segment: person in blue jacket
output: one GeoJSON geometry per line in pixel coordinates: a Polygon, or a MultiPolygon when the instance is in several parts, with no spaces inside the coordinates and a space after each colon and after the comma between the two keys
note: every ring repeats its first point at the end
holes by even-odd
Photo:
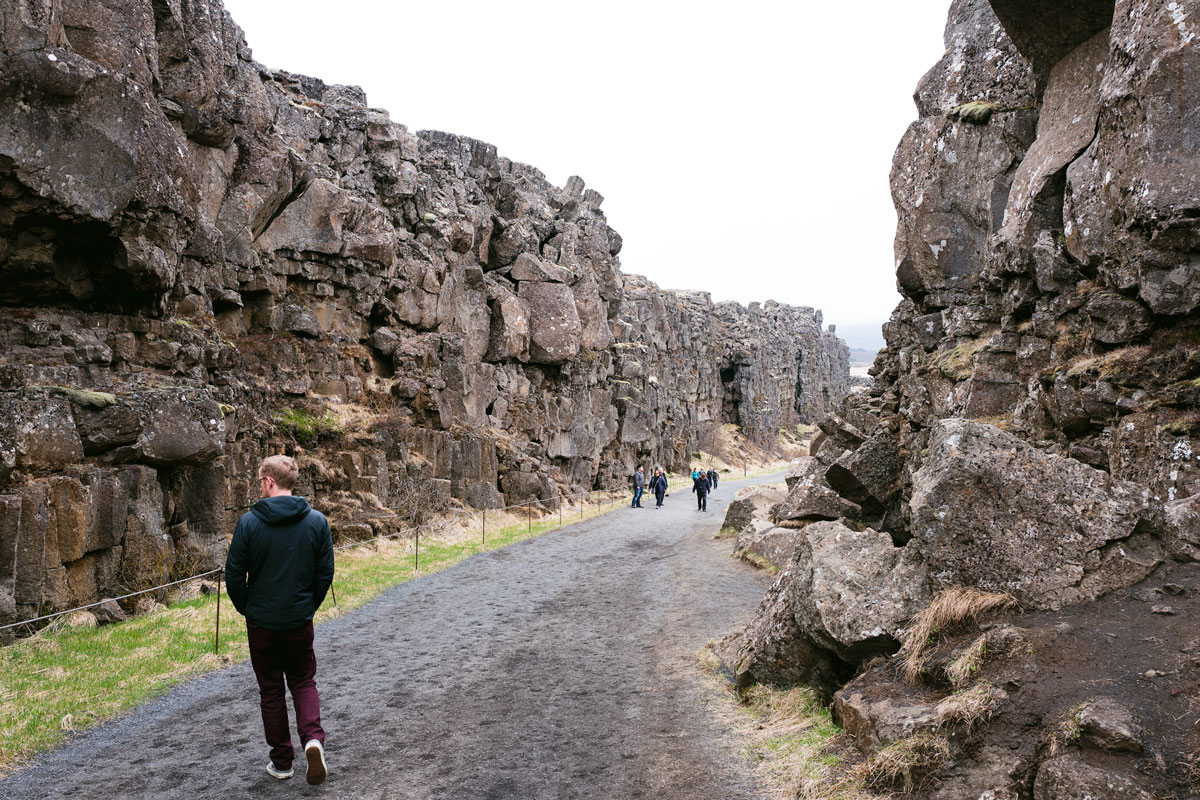
{"type": "Polygon", "coordinates": [[[650,482],[650,490],[654,493],[656,500],[656,509],[661,508],[668,488],[668,482],[663,468],[657,468],[650,482]]]}
{"type": "Polygon", "coordinates": [[[316,689],[313,618],[331,585],[334,573],[334,557],[330,527],[324,515],[310,507],[305,499],[291,495],[299,474],[295,459],[279,455],[263,459],[258,470],[260,499],[238,521],[226,559],[225,574],[230,600],[246,619],[251,663],[260,689],[262,722],[271,757],[266,772],[280,780],[293,777],[294,749],[291,742],[285,694],[285,677],[295,707],[297,727],[307,763],[306,782],[314,785],[323,782],[327,774],[318,693],[316,689]]]}

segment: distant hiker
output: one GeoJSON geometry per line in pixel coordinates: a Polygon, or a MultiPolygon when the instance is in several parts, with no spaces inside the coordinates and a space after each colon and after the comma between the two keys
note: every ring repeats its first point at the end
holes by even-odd
{"type": "Polygon", "coordinates": [[[662,468],[657,468],[650,484],[650,490],[654,493],[656,500],[656,509],[662,507],[664,498],[668,487],[666,476],[662,468]]]}
{"type": "Polygon", "coordinates": [[[706,497],[709,489],[707,475],[699,470],[693,470],[692,477],[694,485],[692,491],[697,495],[698,511],[707,511],[706,497]]]}
{"type": "Polygon", "coordinates": [[[633,499],[631,505],[634,508],[641,508],[641,498],[644,492],[645,486],[645,479],[642,465],[638,465],[633,476],[633,499]]]}
{"type": "Polygon", "coordinates": [[[710,468],[707,472],[707,476],[710,488],[710,491],[716,488],[717,484],[717,474],[715,469],[710,468]]]}
{"type": "Polygon", "coordinates": [[[257,470],[261,499],[238,521],[227,555],[225,574],[229,596],[237,610],[246,617],[251,663],[261,692],[260,706],[266,741],[271,746],[267,773],[281,780],[293,777],[294,750],[290,737],[284,680],[291,692],[297,726],[307,762],[307,784],[321,784],[327,776],[317,687],[314,680],[316,669],[313,618],[331,585],[334,573],[334,558],[330,528],[325,517],[300,497],[291,496],[299,472],[294,458],[278,455],[264,459],[257,470]]]}
{"type": "Polygon", "coordinates": [[[719,481],[719,471],[712,469],[712,476],[713,488],[716,489],[719,481]]]}

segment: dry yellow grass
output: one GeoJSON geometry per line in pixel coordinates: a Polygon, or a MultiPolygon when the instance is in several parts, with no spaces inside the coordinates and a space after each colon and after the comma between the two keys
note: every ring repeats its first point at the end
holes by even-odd
{"type": "Polygon", "coordinates": [[[947,738],[943,734],[923,732],[894,741],[881,749],[851,771],[854,778],[867,788],[874,791],[889,791],[898,790],[908,794],[922,786],[924,781],[936,773],[950,759],[950,747],[947,738]]]}
{"type": "Polygon", "coordinates": [[[952,587],[940,593],[929,606],[914,616],[903,635],[904,673],[907,681],[914,684],[919,677],[923,665],[925,649],[935,635],[944,633],[966,620],[976,620],[984,614],[995,610],[1016,608],[1016,599],[1006,593],[991,593],[968,587],[952,587]]]}
{"type": "Polygon", "coordinates": [[[977,726],[988,721],[999,708],[1005,697],[1004,693],[987,683],[981,683],[969,689],[954,693],[938,704],[938,727],[956,726],[968,734],[977,726]]]}

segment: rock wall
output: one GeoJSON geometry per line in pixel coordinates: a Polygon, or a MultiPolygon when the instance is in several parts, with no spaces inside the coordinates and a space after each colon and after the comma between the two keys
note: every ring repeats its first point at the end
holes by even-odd
{"type": "Polygon", "coordinates": [[[835,715],[857,742],[872,788],[926,797],[1083,798],[1194,796],[1199,733],[1178,726],[1195,709],[1183,701],[1200,681],[1196,623],[1172,624],[1183,609],[1164,598],[1194,597],[1200,542],[1200,201],[1200,2],[954,0],[946,29],[946,54],[920,82],[915,95],[919,115],[897,148],[890,181],[899,217],[895,249],[901,302],[884,328],[887,345],[873,365],[874,385],[822,421],[811,451],[789,477],[789,496],[738,538],[745,548],[789,532],[797,544],[753,622],[717,649],[740,686],[755,681],[807,682],[833,698],[835,715]],[[938,756],[901,773],[871,772],[889,754],[923,748],[938,756]],[[923,608],[937,620],[932,634],[912,622],[923,608]],[[1107,709],[1089,734],[1086,709],[1107,709]],[[1136,731],[1117,745],[1116,729],[1136,731]]]}
{"type": "Polygon", "coordinates": [[[811,308],[714,304],[705,293],[670,293],[619,269],[620,236],[605,223],[601,196],[575,177],[559,188],[480,141],[438,132],[412,133],[366,103],[362,91],[258,66],[220,2],[15,0],[0,15],[0,623],[62,608],[218,564],[233,522],[254,497],[253,472],[259,458],[279,450],[305,453],[302,490],[330,515],[339,537],[396,531],[404,520],[456,501],[487,508],[534,499],[553,505],[562,491],[622,485],[638,460],[680,469],[728,421],[765,445],[782,429],[827,413],[848,389],[848,351],[811,308]]]}

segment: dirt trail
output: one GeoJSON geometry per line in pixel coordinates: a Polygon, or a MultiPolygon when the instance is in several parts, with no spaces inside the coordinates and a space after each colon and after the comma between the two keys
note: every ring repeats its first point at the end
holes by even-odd
{"type": "Polygon", "coordinates": [[[280,782],[267,775],[254,679],[247,663],[198,679],[117,721],[89,731],[0,784],[0,796],[7,798],[123,798],[295,797],[496,799],[653,798],[660,800],[736,800],[762,797],[707,711],[696,677],[695,653],[706,641],[748,620],[767,587],[768,577],[729,557],[730,543],[712,538],[737,487],[782,479],[782,474],[750,481],[722,483],[701,515],[686,488],[676,489],[663,509],[627,509],[466,561],[446,571],[397,587],[351,615],[321,625],[317,632],[318,681],[328,742],[329,780],[320,788],[305,785],[299,758],[296,779],[280,782]]]}

